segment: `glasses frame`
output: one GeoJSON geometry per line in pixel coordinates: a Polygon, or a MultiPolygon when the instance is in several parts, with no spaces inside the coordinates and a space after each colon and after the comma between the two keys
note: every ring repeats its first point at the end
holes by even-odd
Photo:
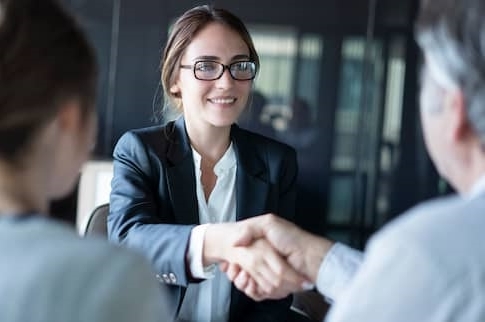
{"type": "Polygon", "coordinates": [[[211,81],[220,79],[223,75],[226,69],[228,70],[230,75],[232,79],[239,81],[245,81],[252,80],[256,77],[257,71],[257,67],[255,62],[250,60],[237,61],[229,64],[230,65],[226,65],[217,61],[211,60],[198,60],[200,61],[195,61],[194,64],[190,65],[186,65],[182,64],[178,66],[181,68],[186,69],[192,69],[195,78],[199,80],[206,81],[211,81]],[[208,62],[217,64],[223,67],[221,72],[220,75],[214,78],[210,79],[205,79],[197,77],[196,70],[196,66],[200,63],[205,63],[203,62],[208,62]],[[251,78],[243,79],[237,78],[232,74],[231,69],[232,66],[239,63],[251,63],[254,67],[254,74],[251,78]]]}

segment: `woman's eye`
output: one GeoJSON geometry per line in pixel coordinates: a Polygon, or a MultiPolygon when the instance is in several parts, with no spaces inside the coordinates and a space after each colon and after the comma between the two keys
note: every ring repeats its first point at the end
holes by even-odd
{"type": "Polygon", "coordinates": [[[234,64],[233,68],[236,70],[240,71],[244,71],[248,69],[248,63],[244,62],[242,62],[234,64]]]}
{"type": "Polygon", "coordinates": [[[211,63],[199,63],[197,66],[197,70],[202,71],[212,71],[216,69],[215,64],[211,63]]]}

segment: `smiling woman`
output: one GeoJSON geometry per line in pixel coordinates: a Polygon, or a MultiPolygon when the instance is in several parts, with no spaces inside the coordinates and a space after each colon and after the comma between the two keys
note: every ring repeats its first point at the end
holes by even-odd
{"type": "Polygon", "coordinates": [[[114,152],[114,169],[108,221],[109,240],[140,250],[152,262],[161,283],[168,284],[172,291],[178,321],[281,321],[286,319],[291,302],[290,297],[275,301],[255,302],[235,288],[215,264],[222,262],[239,264],[264,288],[269,289],[284,280],[300,285],[303,281],[265,241],[256,242],[249,247],[251,257],[233,242],[240,233],[231,222],[272,211],[292,221],[295,215],[296,153],[291,147],[254,133],[239,128],[236,124],[247,103],[259,65],[259,59],[248,31],[241,20],[226,10],[203,6],[188,10],[175,22],[166,45],[161,62],[161,78],[164,91],[166,115],[175,110],[179,117],[165,125],[129,131],[118,142],[114,152]]]}

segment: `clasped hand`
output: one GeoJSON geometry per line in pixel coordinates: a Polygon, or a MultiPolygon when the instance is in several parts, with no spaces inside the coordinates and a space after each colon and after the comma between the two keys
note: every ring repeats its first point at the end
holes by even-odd
{"type": "MultiPolygon", "coordinates": [[[[208,249],[206,258],[210,258],[213,262],[218,262],[221,269],[234,284],[237,288],[253,299],[258,301],[266,299],[279,299],[287,296],[291,293],[311,288],[315,280],[315,270],[306,266],[311,265],[306,259],[307,252],[302,249],[306,243],[312,243],[313,235],[306,233],[289,222],[274,215],[268,214],[233,223],[216,224],[210,227],[206,233],[214,238],[206,239],[204,249],[208,249]],[[211,250],[218,250],[216,255],[211,256],[211,250]]],[[[324,254],[316,260],[321,260],[324,254]]]]}

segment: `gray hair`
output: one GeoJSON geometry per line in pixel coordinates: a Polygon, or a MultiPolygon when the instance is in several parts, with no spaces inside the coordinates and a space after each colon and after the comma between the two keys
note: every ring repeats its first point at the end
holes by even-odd
{"type": "Polygon", "coordinates": [[[485,2],[481,0],[422,0],[421,8],[416,25],[415,33],[418,44],[426,55],[446,77],[442,77],[441,84],[448,88],[452,86],[460,88],[463,92],[469,121],[480,138],[481,142],[485,145],[485,2]]]}

